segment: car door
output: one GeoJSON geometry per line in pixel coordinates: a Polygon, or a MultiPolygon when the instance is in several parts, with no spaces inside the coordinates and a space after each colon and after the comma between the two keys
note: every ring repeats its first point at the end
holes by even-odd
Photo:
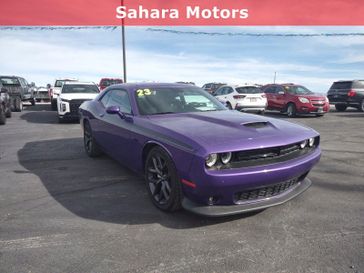
{"type": "Polygon", "coordinates": [[[104,94],[109,96],[103,100],[101,99],[99,103],[99,115],[98,119],[99,124],[96,126],[98,131],[97,141],[111,156],[129,166],[131,164],[130,160],[132,159],[133,155],[132,131],[134,126],[133,122],[133,118],[129,96],[127,91],[122,89],[113,89],[104,94]],[[106,112],[106,108],[111,106],[119,106],[121,114],[110,114],[106,112]]]}
{"type": "Polygon", "coordinates": [[[275,94],[276,86],[270,86],[268,87],[264,90],[264,91],[266,95],[268,103],[268,107],[266,108],[271,109],[275,109],[275,94]]]}
{"type": "Polygon", "coordinates": [[[276,90],[275,91],[275,98],[276,108],[280,110],[284,109],[286,104],[286,92],[282,86],[277,86],[276,90]]]}

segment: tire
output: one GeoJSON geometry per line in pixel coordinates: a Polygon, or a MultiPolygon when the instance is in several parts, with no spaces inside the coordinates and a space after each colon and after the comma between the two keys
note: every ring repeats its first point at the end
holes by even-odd
{"type": "Polygon", "coordinates": [[[14,107],[16,112],[21,112],[23,109],[23,103],[20,97],[16,97],[15,100],[14,104],[15,103],[14,107]]]}
{"type": "Polygon", "coordinates": [[[57,109],[57,100],[51,99],[51,109],[54,111],[58,110],[57,109]]]}
{"type": "Polygon", "coordinates": [[[145,161],[145,179],[148,192],[151,199],[154,205],[161,210],[168,212],[179,210],[181,207],[181,203],[183,196],[181,186],[175,166],[173,161],[166,151],[157,145],[149,152],[145,161]]]}
{"type": "Polygon", "coordinates": [[[35,99],[31,99],[33,100],[30,100],[32,106],[35,106],[36,102],[35,103],[35,99]]]}
{"type": "Polygon", "coordinates": [[[12,114],[10,107],[9,106],[7,113],[6,111],[6,116],[7,118],[11,118],[12,114]]]}
{"type": "Polygon", "coordinates": [[[294,103],[289,103],[287,106],[287,115],[290,119],[291,118],[295,117],[297,112],[296,107],[294,103]]]}
{"type": "Polygon", "coordinates": [[[84,146],[86,153],[89,157],[97,157],[101,155],[102,154],[101,150],[95,140],[93,136],[91,127],[88,121],[85,121],[84,126],[84,146]]]}
{"type": "Polygon", "coordinates": [[[342,112],[346,110],[347,109],[347,105],[343,104],[336,104],[335,107],[337,111],[342,112]]]}
{"type": "Polygon", "coordinates": [[[6,124],[6,116],[4,107],[1,105],[0,106],[0,125],[2,125],[6,124]]]}
{"type": "Polygon", "coordinates": [[[262,110],[258,112],[260,115],[265,115],[265,110],[262,110]]]}
{"type": "Polygon", "coordinates": [[[323,117],[325,115],[323,114],[316,114],[317,117],[323,117]]]}
{"type": "Polygon", "coordinates": [[[228,102],[227,101],[226,105],[229,110],[232,110],[233,109],[230,103],[228,102]]]}
{"type": "Polygon", "coordinates": [[[358,109],[360,112],[364,112],[364,99],[363,99],[360,104],[358,109]]]}

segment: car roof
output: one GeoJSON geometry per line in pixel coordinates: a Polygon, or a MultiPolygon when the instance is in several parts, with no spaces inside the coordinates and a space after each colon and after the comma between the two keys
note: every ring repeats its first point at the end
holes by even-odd
{"type": "Polygon", "coordinates": [[[93,82],[82,82],[76,81],[78,82],[72,81],[65,81],[63,85],[77,85],[75,84],[80,85],[97,85],[93,82]]]}
{"type": "Polygon", "coordinates": [[[139,83],[125,83],[112,85],[111,89],[112,88],[118,87],[131,90],[135,89],[144,88],[155,88],[162,87],[167,88],[165,87],[174,88],[179,88],[177,87],[184,88],[189,87],[198,88],[197,86],[184,84],[178,83],[165,83],[145,82],[141,82],[139,83]]]}
{"type": "Polygon", "coordinates": [[[54,80],[58,81],[78,81],[78,79],[76,78],[58,78],[54,80]]]}

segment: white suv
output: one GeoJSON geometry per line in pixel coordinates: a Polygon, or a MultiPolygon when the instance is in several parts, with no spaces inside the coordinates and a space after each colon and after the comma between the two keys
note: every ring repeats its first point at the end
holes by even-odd
{"type": "Polygon", "coordinates": [[[100,92],[96,84],[91,82],[64,82],[61,90],[57,98],[57,108],[59,121],[60,123],[67,119],[79,119],[79,106],[85,101],[91,100],[95,98],[100,92]]]}
{"type": "Polygon", "coordinates": [[[54,86],[49,89],[49,98],[50,96],[52,110],[57,110],[57,99],[64,83],[64,82],[69,81],[78,81],[78,79],[70,78],[59,78],[61,79],[56,79],[55,82],[54,86]]]}
{"type": "Polygon", "coordinates": [[[227,107],[231,109],[235,109],[239,111],[247,111],[258,112],[263,114],[267,106],[267,99],[264,93],[258,85],[250,84],[243,85],[226,85],[221,87],[212,94],[221,102],[224,103],[227,107]]]}

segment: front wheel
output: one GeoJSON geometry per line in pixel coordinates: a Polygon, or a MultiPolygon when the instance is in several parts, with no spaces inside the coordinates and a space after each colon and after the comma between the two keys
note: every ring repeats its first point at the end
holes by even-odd
{"type": "Polygon", "coordinates": [[[1,105],[0,106],[0,125],[4,125],[6,122],[6,116],[4,107],[1,105]]]}
{"type": "Polygon", "coordinates": [[[92,130],[90,125],[89,122],[86,121],[84,125],[84,147],[86,152],[89,157],[97,157],[101,155],[102,153],[100,149],[93,136],[92,130]]]}
{"type": "Polygon", "coordinates": [[[175,211],[181,208],[182,192],[181,185],[179,182],[177,171],[173,162],[173,161],[165,150],[160,147],[154,147],[149,153],[146,159],[145,164],[145,178],[147,185],[148,192],[154,205],[158,208],[164,211],[175,211]]]}
{"type": "Polygon", "coordinates": [[[287,107],[287,116],[290,118],[292,118],[296,116],[296,107],[294,103],[289,103],[287,107]]]}
{"type": "Polygon", "coordinates": [[[14,106],[14,110],[17,112],[21,112],[23,109],[23,103],[20,97],[16,97],[14,104],[15,104],[14,106]]]}
{"type": "Polygon", "coordinates": [[[347,105],[343,104],[336,104],[335,107],[337,111],[342,112],[346,110],[347,109],[347,105]]]}

